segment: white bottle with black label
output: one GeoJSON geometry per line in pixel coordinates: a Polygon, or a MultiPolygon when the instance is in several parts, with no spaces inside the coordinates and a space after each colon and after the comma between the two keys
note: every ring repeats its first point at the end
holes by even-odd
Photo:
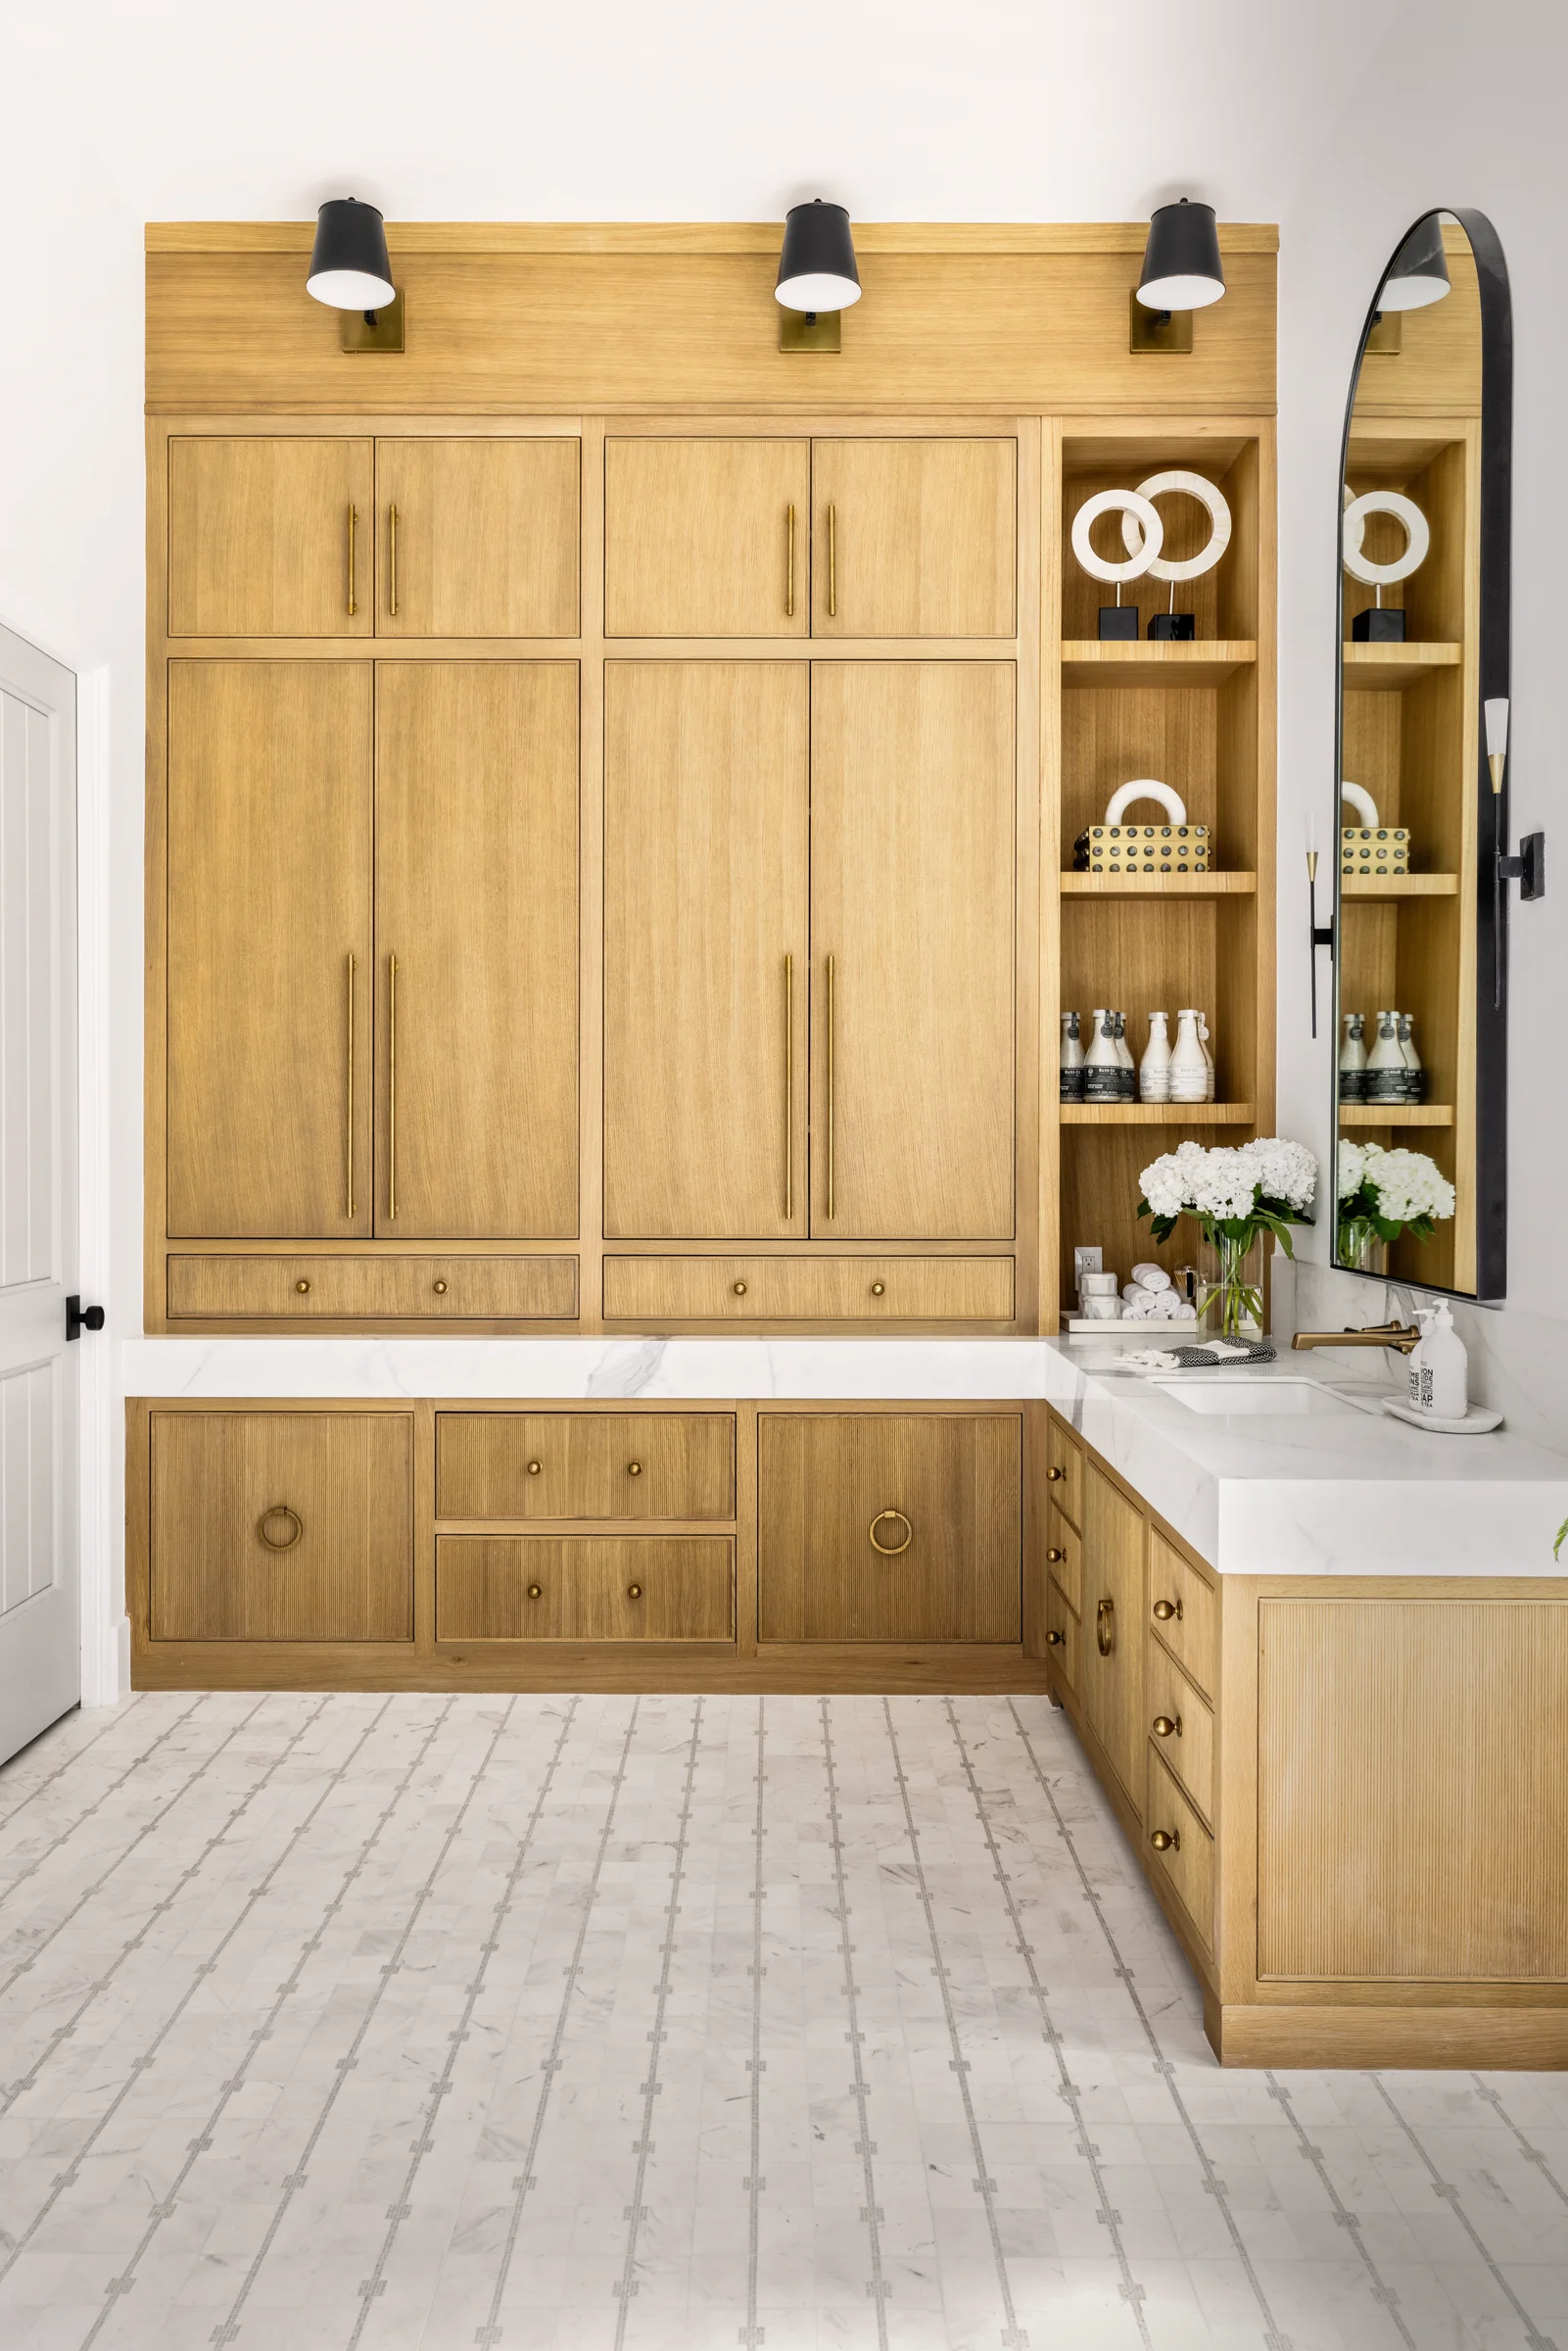
{"type": "Polygon", "coordinates": [[[1359,1013],[1348,1013],[1343,1016],[1345,1033],[1339,1056],[1339,1098],[1342,1103],[1359,1103],[1365,1099],[1365,1076],[1367,1056],[1363,1033],[1364,1016],[1359,1013]]]}
{"type": "Polygon", "coordinates": [[[1366,1101],[1370,1103],[1397,1104],[1405,1098],[1405,1063],[1399,1039],[1397,1014],[1389,1010],[1380,1010],[1376,1016],[1376,1036],[1368,1057],[1364,1081],[1366,1101]]]}
{"type": "Polygon", "coordinates": [[[1061,1014],[1062,1032],[1059,1065],[1060,1101],[1074,1102],[1083,1100],[1083,1085],[1084,1054],[1079,1032],[1079,1014],[1073,1012],[1061,1014]]]}
{"type": "Polygon", "coordinates": [[[1096,1009],[1092,1014],[1093,1032],[1084,1066],[1084,1099],[1091,1103],[1115,1103],[1121,1099],[1121,1064],[1117,1048],[1115,1014],[1108,1009],[1096,1009]]]}
{"type": "Polygon", "coordinates": [[[1437,1419],[1463,1420],[1468,1410],[1467,1379],[1467,1352],[1457,1332],[1446,1301],[1420,1313],[1422,1338],[1407,1360],[1410,1407],[1437,1419]]]}

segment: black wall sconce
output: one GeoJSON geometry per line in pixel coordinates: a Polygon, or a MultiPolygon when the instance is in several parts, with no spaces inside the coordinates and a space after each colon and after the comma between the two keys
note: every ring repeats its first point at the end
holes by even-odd
{"type": "Polygon", "coordinates": [[[348,198],[330,200],[320,206],[307,288],[310,296],[341,312],[341,346],[345,353],[404,350],[404,296],[393,286],[382,214],[373,206],[348,198]]]}
{"type": "Polygon", "coordinates": [[[1219,301],[1225,292],[1214,210],[1210,205],[1183,200],[1159,208],[1152,216],[1142,270],[1130,300],[1129,353],[1190,355],[1192,348],[1192,312],[1219,301]]]}
{"type": "Polygon", "coordinates": [[[839,353],[840,347],[840,313],[862,297],[847,210],[820,199],[791,208],[787,214],[775,296],[782,310],[779,346],[781,352],[839,353]]]}

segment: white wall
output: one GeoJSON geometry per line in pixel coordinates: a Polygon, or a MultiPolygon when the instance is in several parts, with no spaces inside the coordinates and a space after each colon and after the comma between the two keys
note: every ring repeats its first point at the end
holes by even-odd
{"type": "MultiPolygon", "coordinates": [[[[1516,805],[1522,823],[1546,821],[1561,588],[1548,552],[1568,461],[1550,412],[1568,332],[1550,265],[1563,196],[1552,97],[1562,78],[1563,35],[1517,2],[1471,13],[1450,0],[1328,0],[1289,12],[1243,0],[1124,0],[1100,12],[1031,1],[846,3],[814,16],[737,9],[734,0],[609,0],[593,14],[419,0],[281,0],[246,13],[190,0],[49,9],[10,12],[0,198],[11,232],[0,246],[0,617],[78,669],[107,668],[111,717],[112,1326],[122,1336],[140,1324],[142,679],[141,226],[149,218],[307,217],[324,194],[356,191],[403,218],[776,217],[802,193],[839,196],[862,218],[1135,219],[1169,193],[1202,192],[1228,217],[1282,223],[1282,1128],[1326,1147],[1327,1072],[1306,1052],[1299,845],[1307,794],[1326,811],[1332,779],[1333,524],[1340,412],[1356,331],[1378,266],[1409,218],[1434,204],[1474,203],[1494,214],[1515,271],[1520,360],[1516,805]]],[[[1519,922],[1514,1199],[1516,1233],[1550,1231],[1552,1150],[1568,1126],[1564,1097],[1532,1101],[1531,1074],[1551,1068],[1553,914],[1540,908],[1519,922]]],[[[1514,1287],[1568,1319],[1568,1254],[1553,1270],[1516,1243],[1514,1287]]]]}

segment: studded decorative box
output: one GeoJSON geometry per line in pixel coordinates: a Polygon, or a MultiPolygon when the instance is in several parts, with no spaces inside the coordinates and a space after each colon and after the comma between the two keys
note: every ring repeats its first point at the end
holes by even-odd
{"type": "Polygon", "coordinates": [[[1409,834],[1404,828],[1347,827],[1341,831],[1341,875],[1345,878],[1403,875],[1409,872],[1409,834]]]}
{"type": "Polygon", "coordinates": [[[1198,874],[1210,871],[1210,832],[1206,825],[1096,825],[1079,834],[1074,844],[1073,870],[1114,875],[1198,874]]]}

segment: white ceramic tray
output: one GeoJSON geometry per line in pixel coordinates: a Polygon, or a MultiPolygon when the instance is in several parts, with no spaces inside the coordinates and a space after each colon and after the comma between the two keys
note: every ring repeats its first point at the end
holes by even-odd
{"type": "Polygon", "coordinates": [[[1501,1425],[1503,1415],[1498,1411],[1472,1405],[1463,1418],[1439,1417],[1396,1398],[1384,1397],[1381,1401],[1384,1412],[1413,1426],[1436,1433],[1489,1433],[1501,1425]]]}

